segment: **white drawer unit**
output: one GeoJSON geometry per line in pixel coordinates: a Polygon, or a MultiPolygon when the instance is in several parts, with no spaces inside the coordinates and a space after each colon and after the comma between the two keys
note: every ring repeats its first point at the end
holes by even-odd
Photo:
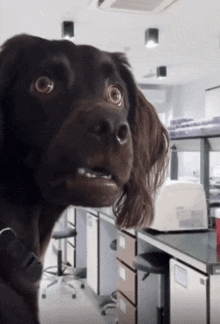
{"type": "Polygon", "coordinates": [[[98,231],[99,221],[98,217],[95,216],[90,213],[87,213],[87,283],[93,291],[97,294],[99,294],[98,280],[99,276],[98,261],[98,231]]]}
{"type": "Polygon", "coordinates": [[[170,324],[208,324],[208,302],[207,298],[208,282],[208,277],[186,265],[171,258],[170,263],[170,324]]]}

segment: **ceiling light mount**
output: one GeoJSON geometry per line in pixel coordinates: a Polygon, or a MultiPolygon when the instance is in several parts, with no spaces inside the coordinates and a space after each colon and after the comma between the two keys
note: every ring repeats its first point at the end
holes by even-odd
{"type": "Polygon", "coordinates": [[[159,40],[159,29],[155,28],[150,28],[145,31],[145,46],[148,48],[153,48],[157,46],[158,46],[159,40]]]}
{"type": "Polygon", "coordinates": [[[166,78],[167,76],[167,67],[165,66],[160,66],[158,67],[157,68],[157,78],[166,78]]]}
{"type": "Polygon", "coordinates": [[[63,21],[62,24],[62,37],[66,39],[69,39],[74,37],[74,22],[72,21],[63,21]]]}

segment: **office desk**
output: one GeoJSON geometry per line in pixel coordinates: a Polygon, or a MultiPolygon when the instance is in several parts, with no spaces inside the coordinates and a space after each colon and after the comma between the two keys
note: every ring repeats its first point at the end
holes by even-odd
{"type": "MultiPolygon", "coordinates": [[[[156,249],[164,252],[168,254],[172,257],[180,261],[185,265],[189,266],[193,269],[198,271],[208,276],[207,287],[207,324],[219,324],[220,320],[220,259],[216,250],[216,234],[214,231],[187,233],[163,234],[159,234],[149,230],[140,230],[138,233],[138,239],[142,241],[142,244],[146,243],[146,250],[150,246],[156,249]]],[[[192,323],[194,323],[194,319],[192,319],[192,323]]]]}
{"type": "Polygon", "coordinates": [[[148,230],[140,230],[138,233],[138,238],[150,244],[176,258],[181,260],[186,263],[199,270],[210,275],[220,274],[220,259],[216,251],[216,244],[217,240],[215,231],[200,232],[186,233],[164,234],[159,234],[155,232],[148,230]]]}
{"type": "MultiPolygon", "coordinates": [[[[124,238],[129,239],[125,246],[134,247],[134,254],[139,254],[145,252],[165,252],[172,258],[177,260],[208,277],[207,296],[207,309],[208,317],[207,324],[219,324],[220,320],[220,262],[216,250],[216,235],[214,231],[202,232],[171,234],[158,234],[153,231],[147,230],[141,230],[137,231],[118,231],[117,237],[121,242],[122,248],[124,243],[124,238]]],[[[123,254],[127,255],[125,250],[120,257],[120,251],[118,251],[118,262],[116,275],[118,282],[118,287],[122,289],[122,294],[119,294],[119,310],[122,319],[118,323],[135,324],[143,324],[143,319],[147,316],[141,314],[141,306],[144,302],[149,304],[149,294],[146,294],[145,285],[151,285],[151,290],[155,289],[158,279],[155,275],[151,274],[152,283],[147,278],[144,282],[142,281],[143,273],[136,273],[131,264],[130,260],[124,259],[123,254]],[[133,288],[128,287],[128,290],[124,285],[127,278],[132,278],[127,281],[133,288]],[[145,291],[145,295],[141,294],[145,291]],[[123,321],[124,315],[126,319],[123,321]],[[128,323],[127,318],[130,318],[128,323]]],[[[105,286],[106,277],[102,275],[106,271],[105,262],[110,241],[116,236],[115,218],[110,208],[97,209],[99,221],[99,239],[98,243],[99,255],[99,282],[102,282],[101,287],[105,286]],[[111,233],[109,239],[107,233],[111,233]]],[[[109,285],[106,291],[111,292],[114,288],[109,285]]],[[[112,258],[111,267],[115,261],[112,258]]],[[[131,255],[130,249],[127,256],[131,255]]],[[[151,301],[153,304],[153,297],[151,296],[151,301]]],[[[192,323],[184,323],[189,324],[194,323],[192,318],[192,323]]],[[[143,306],[142,310],[146,311],[143,306]]],[[[153,324],[154,321],[149,323],[153,324]]]]}

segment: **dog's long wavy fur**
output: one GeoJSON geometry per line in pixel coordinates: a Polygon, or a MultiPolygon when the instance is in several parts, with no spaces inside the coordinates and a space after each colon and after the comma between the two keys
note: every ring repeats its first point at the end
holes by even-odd
{"type": "MultiPolygon", "coordinates": [[[[51,128],[40,130],[38,140],[42,143],[39,148],[36,142],[32,148],[30,140],[21,134],[26,134],[24,122],[20,123],[24,129],[18,130],[16,118],[17,109],[28,109],[29,103],[44,110],[44,97],[32,100],[29,93],[26,104],[24,90],[18,80],[25,80],[29,77],[27,67],[39,63],[47,51],[46,47],[54,46],[53,55],[56,55],[55,48],[65,56],[65,50],[69,53],[73,51],[73,61],[79,59],[77,69],[82,69],[83,73],[88,73],[92,67],[92,62],[98,66],[98,60],[95,56],[107,59],[111,66],[104,66],[106,75],[114,74],[114,78],[118,78],[123,85],[126,101],[129,107],[129,111],[122,110],[123,117],[127,119],[128,127],[126,135],[128,139],[125,145],[126,152],[121,148],[114,151],[121,153],[119,163],[115,152],[114,160],[117,166],[129,156],[128,167],[132,168],[125,174],[130,174],[114,201],[110,200],[116,216],[116,223],[119,227],[128,228],[137,228],[150,225],[154,216],[154,198],[157,190],[165,180],[169,157],[169,139],[168,132],[160,121],[155,108],[149,103],[136,84],[129,64],[126,57],[120,53],[106,53],[88,46],[78,46],[66,41],[59,41],[51,42],[40,38],[27,35],[19,35],[10,39],[3,44],[0,55],[0,105],[1,109],[0,120],[0,157],[1,161],[0,182],[1,201],[0,206],[0,227],[12,227],[26,248],[32,250],[41,257],[44,253],[52,232],[53,227],[59,216],[68,203],[58,204],[54,201],[47,200],[47,187],[43,183],[42,187],[45,192],[41,194],[41,178],[35,180],[35,175],[40,167],[43,160],[44,152],[49,147],[48,154],[52,156],[57,147],[64,149],[65,140],[61,138],[69,131],[67,118],[72,118],[72,128],[77,117],[66,114],[61,122],[62,115],[52,116],[51,128]],[[56,136],[57,124],[63,129],[60,136],[56,136]],[[14,184],[14,190],[8,187],[7,178],[14,184]],[[24,175],[27,180],[28,188],[21,182],[24,175]],[[74,54],[77,48],[82,52],[80,57],[74,54]],[[9,107],[17,107],[12,114],[9,107]],[[19,98],[14,97],[15,90],[19,94],[19,98]],[[30,49],[36,45],[36,52],[30,49]],[[13,144],[13,135],[16,140],[16,145],[13,144]],[[30,148],[31,153],[24,151],[30,148]],[[84,66],[80,67],[83,61],[84,66]],[[30,222],[30,232],[28,228],[30,222]]],[[[6,306],[0,306],[0,315],[3,319],[1,323],[16,324],[31,323],[38,323],[36,300],[37,292],[26,287],[22,290],[23,281],[17,285],[11,281],[12,277],[4,273],[4,263],[8,256],[0,250],[0,258],[3,265],[0,270],[0,302],[6,306]],[[10,310],[5,309],[14,302],[14,314],[9,314],[10,310]],[[32,298],[32,307],[28,304],[32,298]]],[[[47,176],[51,168],[42,168],[42,174],[47,176]]],[[[35,135],[39,121],[32,121],[35,135]]],[[[68,60],[62,59],[66,69],[71,65],[68,60]]],[[[68,133],[68,144],[72,149],[71,133],[68,133]]],[[[86,74],[93,80],[99,76],[86,74]]],[[[78,86],[71,98],[75,95],[79,95],[78,86]]],[[[87,201],[80,201],[81,205],[87,206],[87,201]]],[[[100,207],[97,201],[91,207],[100,207]]],[[[84,110],[83,102],[78,114],[84,110]]],[[[61,104],[52,98],[54,105],[61,104]]],[[[108,103],[106,109],[111,106],[116,111],[115,107],[108,103]]],[[[73,80],[75,75],[72,71],[68,71],[69,75],[73,74],[73,80]]],[[[57,161],[62,156],[57,153],[57,161]]],[[[89,84],[88,89],[92,88],[93,83],[89,84]]],[[[70,201],[74,205],[78,202],[70,201]]],[[[57,55],[56,62],[60,59],[57,55]]],[[[100,83],[100,88],[105,86],[100,83]]],[[[90,102],[94,99],[91,95],[90,102]]]]}
{"type": "Polygon", "coordinates": [[[139,88],[135,84],[131,71],[131,67],[125,55],[121,53],[115,53],[115,58],[118,65],[118,69],[130,88],[136,88],[136,102],[131,96],[130,101],[135,107],[135,113],[130,120],[134,150],[134,161],[131,176],[120,197],[114,206],[114,211],[117,216],[117,225],[126,228],[138,228],[144,226],[149,226],[152,222],[154,214],[154,198],[157,191],[163,183],[166,177],[169,158],[169,136],[167,131],[160,121],[157,112],[153,106],[145,97],[139,88]]]}

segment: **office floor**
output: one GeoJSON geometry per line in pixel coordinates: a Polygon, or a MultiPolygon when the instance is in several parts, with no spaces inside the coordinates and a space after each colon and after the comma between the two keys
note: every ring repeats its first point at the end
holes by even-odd
{"type": "MultiPolygon", "coordinates": [[[[40,313],[40,323],[43,324],[115,324],[115,310],[111,309],[107,311],[107,315],[103,317],[100,313],[100,310],[98,306],[98,301],[94,297],[93,293],[89,287],[85,285],[85,289],[80,289],[80,283],[76,281],[72,281],[73,285],[76,289],[76,299],[73,300],[71,290],[65,288],[63,284],[55,285],[49,288],[46,299],[42,299],[40,293],[39,297],[40,313]]],[[[54,265],[56,264],[56,259],[51,252],[51,248],[49,247],[45,260],[45,266],[54,265]]],[[[48,279],[44,277],[41,283],[41,292],[48,283],[48,279]]]]}

